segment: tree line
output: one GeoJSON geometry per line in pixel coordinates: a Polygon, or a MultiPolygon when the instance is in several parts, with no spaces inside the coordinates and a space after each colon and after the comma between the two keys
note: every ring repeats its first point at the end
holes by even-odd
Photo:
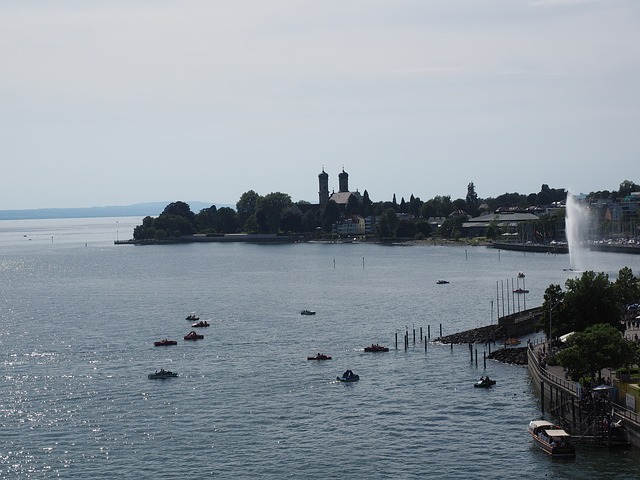
{"type": "MultiPolygon", "coordinates": [[[[236,204],[236,208],[210,206],[195,214],[185,202],[179,201],[169,204],[158,217],[145,217],[142,224],[134,229],[134,240],[165,240],[195,233],[214,235],[243,232],[254,233],[322,232],[326,234],[330,233],[334,224],[344,216],[359,215],[364,217],[373,216],[377,218],[377,235],[381,238],[424,238],[435,235],[445,238],[457,238],[462,235],[462,223],[482,212],[493,212],[499,209],[525,209],[533,205],[543,206],[566,200],[566,189],[553,189],[544,183],[539,192],[526,195],[515,193],[506,193],[497,197],[479,198],[474,183],[467,184],[467,197],[452,200],[450,196],[437,196],[425,201],[412,194],[407,201],[403,196],[398,203],[395,193],[391,201],[372,202],[366,189],[361,196],[351,194],[344,208],[332,201],[320,206],[303,201],[294,202],[287,193],[273,192],[263,196],[252,190],[243,193],[236,204]],[[429,218],[445,218],[436,232],[429,222],[429,218]]],[[[548,232],[552,236],[564,220],[563,215],[559,217],[548,216],[541,219],[538,231],[548,232]]],[[[616,194],[640,190],[640,186],[625,179],[616,194]]],[[[487,236],[492,239],[501,233],[500,226],[496,223],[488,229],[487,236]]],[[[590,194],[597,198],[615,193],[604,191],[590,194]]]]}

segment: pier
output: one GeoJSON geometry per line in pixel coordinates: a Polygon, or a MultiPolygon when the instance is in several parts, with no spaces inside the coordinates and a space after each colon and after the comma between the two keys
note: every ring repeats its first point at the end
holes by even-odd
{"type": "Polygon", "coordinates": [[[570,432],[576,442],[609,447],[630,446],[640,449],[640,415],[626,408],[618,403],[616,385],[602,385],[589,390],[582,388],[580,384],[568,378],[563,367],[546,365],[545,358],[551,347],[547,342],[538,341],[529,343],[527,350],[527,365],[534,389],[540,398],[542,413],[547,413],[561,421],[563,427],[570,432]]]}

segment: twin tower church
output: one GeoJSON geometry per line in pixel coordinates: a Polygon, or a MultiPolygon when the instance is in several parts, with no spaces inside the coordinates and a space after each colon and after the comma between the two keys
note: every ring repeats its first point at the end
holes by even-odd
{"type": "Polygon", "coordinates": [[[346,205],[351,195],[353,195],[360,198],[360,194],[358,191],[352,192],[349,191],[348,182],[349,175],[343,168],[341,173],[338,174],[339,184],[339,191],[330,193],[329,188],[329,175],[325,172],[323,167],[322,172],[318,175],[319,183],[319,204],[324,205],[331,200],[335,201],[339,205],[346,205]]]}

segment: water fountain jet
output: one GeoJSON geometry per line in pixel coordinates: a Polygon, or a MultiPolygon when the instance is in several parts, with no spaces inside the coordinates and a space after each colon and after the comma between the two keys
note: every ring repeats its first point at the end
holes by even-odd
{"type": "Polygon", "coordinates": [[[567,193],[566,203],[565,224],[565,230],[569,254],[569,258],[570,268],[564,270],[575,271],[582,271],[586,265],[587,255],[589,251],[586,241],[588,236],[590,219],[588,209],[579,202],[574,194],[569,190],[567,193]]]}

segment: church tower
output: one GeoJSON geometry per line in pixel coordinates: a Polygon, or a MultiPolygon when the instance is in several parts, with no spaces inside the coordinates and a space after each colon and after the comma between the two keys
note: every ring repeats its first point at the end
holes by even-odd
{"type": "Polygon", "coordinates": [[[327,203],[329,199],[329,184],[328,180],[329,178],[328,174],[324,170],[323,166],[322,172],[318,175],[319,181],[319,205],[323,205],[327,203]]]}
{"type": "Polygon", "coordinates": [[[343,166],[342,172],[338,175],[339,179],[339,192],[349,192],[348,183],[348,173],[345,172],[343,166]]]}

